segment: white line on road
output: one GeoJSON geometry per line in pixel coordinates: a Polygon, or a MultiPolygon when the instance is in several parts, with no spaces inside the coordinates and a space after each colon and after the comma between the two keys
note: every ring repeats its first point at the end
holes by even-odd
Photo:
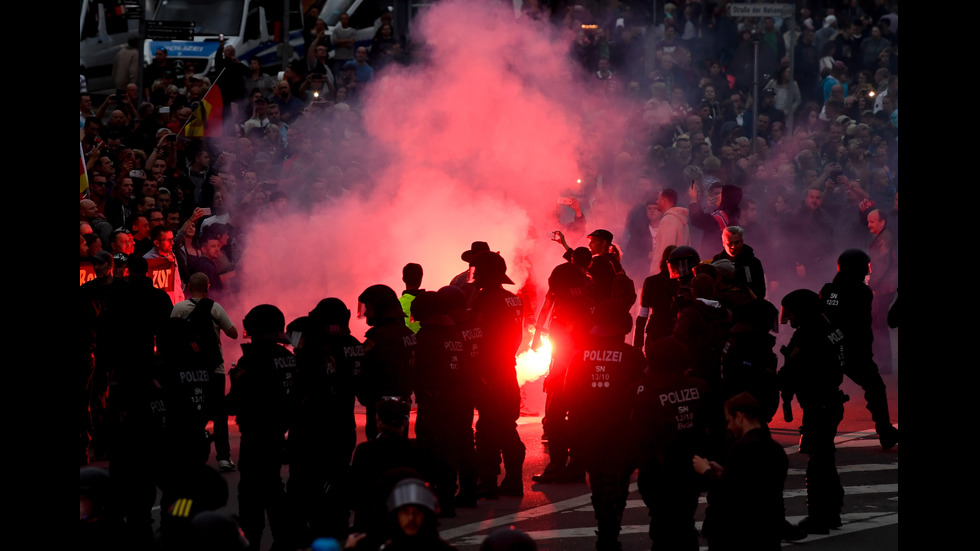
{"type": "MultiPolygon", "coordinates": [[[[805,543],[827,538],[853,533],[864,530],[891,525],[898,523],[898,513],[886,513],[882,514],[866,513],[842,514],[843,526],[839,529],[835,529],[828,535],[817,536],[811,535],[800,543],[805,543]]],[[[525,532],[535,541],[572,538],[595,537],[595,527],[577,527],[565,529],[534,531],[525,532]]],[[[487,535],[473,535],[451,542],[457,546],[476,546],[482,543],[487,535]]],[[[646,534],[649,529],[649,525],[626,525],[622,527],[621,535],[632,534],[646,534]]],[[[786,518],[791,522],[799,522],[803,517],[791,517],[786,518]]],[[[700,531],[702,523],[697,521],[694,526],[700,531]]],[[[447,531],[441,533],[444,539],[452,539],[445,535],[447,531]]],[[[784,542],[783,546],[791,544],[784,542]]]]}
{"type": "MultiPolygon", "coordinates": [[[[898,462],[893,463],[881,464],[859,464],[843,466],[839,466],[837,469],[838,473],[870,472],[879,471],[898,470],[898,462]]],[[[805,475],[805,469],[788,469],[788,476],[801,476],[805,475]]]]}
{"type": "MultiPolygon", "coordinates": [[[[493,518],[448,529],[440,532],[444,539],[449,540],[521,521],[590,506],[584,510],[591,510],[591,494],[588,493],[577,497],[493,518]]],[[[835,437],[835,444],[866,438],[875,434],[874,432],[863,431],[843,434],[835,437]]],[[[799,445],[785,447],[786,454],[798,453],[799,445]]],[[[637,491],[637,483],[632,483],[629,489],[630,493],[637,491]]],[[[594,528],[583,529],[594,535],[594,528]]],[[[639,503],[642,507],[642,500],[632,500],[639,503]]],[[[705,500],[702,495],[701,501],[705,500]]]]}
{"type": "MultiPolygon", "coordinates": [[[[516,522],[553,514],[591,504],[591,493],[584,495],[502,516],[484,520],[480,522],[467,524],[445,530],[440,530],[440,535],[447,540],[500,526],[508,525],[516,522]]],[[[637,483],[632,483],[629,488],[630,493],[637,491],[637,483]]],[[[594,528],[590,528],[591,532],[594,536],[594,528]]]]}
{"type": "MultiPolygon", "coordinates": [[[[898,484],[882,484],[878,485],[844,486],[845,496],[851,496],[871,494],[890,493],[898,493],[898,484]]],[[[784,490],[784,498],[806,497],[806,488],[784,490]]],[[[644,502],[640,499],[631,499],[627,501],[626,508],[641,508],[645,507],[644,502]]],[[[593,512],[592,505],[583,506],[563,512],[593,512]]],[[[706,497],[703,495],[699,497],[699,503],[706,503],[706,497]]]]}

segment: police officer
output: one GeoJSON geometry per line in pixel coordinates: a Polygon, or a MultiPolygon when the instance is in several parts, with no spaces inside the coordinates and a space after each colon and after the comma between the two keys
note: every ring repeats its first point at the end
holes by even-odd
{"type": "Polygon", "coordinates": [[[260,546],[267,513],[275,547],[290,548],[290,539],[294,534],[288,514],[286,498],[280,473],[285,458],[286,432],[290,429],[296,410],[296,397],[293,386],[297,368],[295,355],[280,344],[288,341],[284,334],[285,318],[280,309],[272,304],[262,304],[250,309],[243,321],[244,330],[252,343],[242,343],[243,354],[231,374],[232,385],[230,394],[232,405],[237,414],[236,421],[241,434],[239,462],[240,479],[238,487],[239,514],[242,530],[253,546],[260,546]]]}
{"type": "Polygon", "coordinates": [[[795,395],[803,410],[800,451],[809,455],[806,473],[808,516],[802,520],[799,526],[811,534],[828,534],[830,529],[841,526],[840,513],[844,494],[836,467],[834,439],[843,414],[845,396],[839,388],[843,378],[844,364],[844,333],[831,323],[823,312],[820,297],[814,292],[807,289],[798,289],[787,294],[782,300],[780,323],[789,323],[795,330],[788,344],[780,349],[786,360],[778,374],[783,403],[784,418],[787,423],[792,421],[792,400],[795,395]]]}
{"type": "Polygon", "coordinates": [[[289,436],[289,453],[290,473],[287,489],[293,516],[309,530],[309,541],[318,537],[344,538],[348,534],[349,510],[342,492],[342,482],[348,474],[352,454],[356,444],[353,377],[360,370],[365,354],[363,345],[350,334],[349,323],[351,312],[339,298],[331,297],[321,300],[309,314],[294,321],[287,328],[293,342],[297,363],[296,384],[300,406],[289,436]]]}
{"type": "Polygon", "coordinates": [[[479,384],[478,376],[475,372],[475,360],[479,355],[479,345],[482,340],[482,331],[471,323],[470,313],[467,309],[465,292],[457,286],[447,285],[438,290],[447,313],[454,323],[462,339],[464,348],[463,363],[468,366],[466,377],[468,392],[459,393],[455,398],[467,400],[465,404],[459,404],[459,429],[460,445],[458,449],[459,457],[459,491],[454,500],[455,507],[473,508],[477,506],[476,489],[478,478],[478,470],[476,461],[473,422],[476,398],[475,394],[479,384]]]}
{"type": "Polygon", "coordinates": [[[899,430],[891,424],[887,401],[886,388],[873,357],[872,305],[873,295],[871,288],[863,282],[869,273],[870,257],[864,251],[857,249],[847,249],[838,257],[838,271],[832,282],[825,284],[820,291],[820,297],[826,314],[831,321],[839,326],[847,337],[845,375],[862,387],[882,448],[888,450],[899,442],[899,430]]]}
{"type": "Polygon", "coordinates": [[[724,346],[721,359],[722,371],[722,386],[723,400],[748,391],[758,402],[761,409],[760,418],[763,423],[768,424],[779,408],[779,392],[776,378],[778,359],[774,352],[776,338],[772,333],[778,326],[779,310],[771,303],[759,297],[733,311],[734,324],[731,329],[729,338],[724,346]]]}
{"type": "Polygon", "coordinates": [[[413,388],[416,334],[405,325],[405,314],[394,290],[385,285],[378,284],[368,287],[358,298],[358,317],[364,317],[371,328],[366,332],[364,345],[365,351],[364,366],[358,392],[358,399],[366,409],[366,435],[369,440],[375,438],[378,433],[375,421],[376,403],[386,397],[397,397],[411,404],[413,388]]]}
{"type": "Polygon", "coordinates": [[[472,379],[462,335],[449,315],[445,297],[436,292],[421,291],[411,304],[411,315],[419,324],[416,361],[417,374],[415,393],[418,406],[415,428],[416,437],[431,473],[428,477],[434,482],[434,490],[442,506],[440,516],[455,517],[456,480],[465,446],[472,446],[471,420],[472,414],[472,379]]]}
{"type": "Polygon", "coordinates": [[[501,285],[514,283],[506,274],[506,263],[499,253],[483,252],[472,259],[475,282],[479,289],[470,307],[473,326],[482,334],[475,363],[477,408],[479,413],[476,429],[476,450],[479,485],[477,492],[483,498],[494,499],[500,495],[523,496],[523,466],[526,449],[516,429],[516,424],[520,411],[520,393],[516,371],[516,354],[523,337],[523,303],[516,295],[504,289],[501,285]],[[496,480],[502,455],[506,475],[498,488],[496,480]]]}
{"type": "Polygon", "coordinates": [[[596,308],[595,323],[584,346],[577,348],[565,378],[565,391],[569,405],[569,424],[572,436],[572,451],[575,457],[581,460],[588,474],[592,493],[592,502],[598,527],[596,549],[623,549],[618,539],[628,492],[630,475],[635,467],[634,458],[623,443],[630,441],[629,421],[632,413],[632,402],[642,377],[645,363],[641,353],[624,341],[624,337],[632,328],[632,316],[613,303],[605,302],[596,308]]]}
{"type": "Polygon", "coordinates": [[[704,418],[705,407],[709,399],[709,391],[706,381],[691,374],[693,358],[688,347],[672,336],[665,336],[649,344],[648,370],[643,384],[637,391],[634,431],[639,469],[638,482],[639,490],[650,515],[649,533],[654,549],[697,549],[698,535],[694,520],[701,488],[697,475],[692,470],[690,464],[692,455],[704,453],[707,445],[707,429],[704,418]]]}

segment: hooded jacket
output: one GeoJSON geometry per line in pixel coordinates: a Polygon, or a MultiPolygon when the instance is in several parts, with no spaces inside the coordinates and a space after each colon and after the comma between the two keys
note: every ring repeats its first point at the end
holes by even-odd
{"type": "Polygon", "coordinates": [[[664,251],[669,245],[684,246],[691,245],[689,217],[689,209],[675,206],[667,210],[664,214],[658,229],[656,243],[650,270],[651,276],[660,272],[660,262],[664,251]]]}

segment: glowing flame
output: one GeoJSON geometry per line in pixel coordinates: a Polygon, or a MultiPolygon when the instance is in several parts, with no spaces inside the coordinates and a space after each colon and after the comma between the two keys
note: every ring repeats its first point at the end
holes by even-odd
{"type": "Polygon", "coordinates": [[[518,384],[521,385],[528,381],[533,381],[537,379],[548,372],[550,365],[552,348],[549,340],[547,336],[541,336],[541,345],[537,350],[529,349],[517,357],[517,370],[518,384]]]}

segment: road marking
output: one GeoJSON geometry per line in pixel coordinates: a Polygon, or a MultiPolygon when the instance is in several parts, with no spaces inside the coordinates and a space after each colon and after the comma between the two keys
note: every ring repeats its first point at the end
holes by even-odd
{"type": "MultiPolygon", "coordinates": [[[[577,497],[501,516],[440,531],[440,535],[447,540],[463,536],[488,529],[511,524],[517,522],[558,513],[570,509],[574,509],[588,505],[591,511],[591,492],[577,497]]],[[[630,484],[629,493],[637,491],[638,486],[635,482],[630,484]]],[[[591,534],[594,535],[594,528],[589,528],[591,534]]]]}
{"type": "MultiPolygon", "coordinates": [[[[878,485],[844,486],[845,496],[853,496],[870,494],[893,493],[898,493],[898,484],[882,484],[878,485]]],[[[790,489],[783,492],[784,498],[806,497],[806,488],[799,489],[790,489]]],[[[626,509],[635,508],[645,508],[646,506],[641,499],[629,499],[626,504],[626,509]]],[[[562,513],[583,512],[593,512],[591,504],[588,505],[565,511],[562,513]]],[[[703,495],[699,497],[699,503],[704,504],[707,498],[703,495]]]]}
{"type": "MultiPolygon", "coordinates": [[[[894,513],[853,513],[840,515],[843,523],[841,528],[832,530],[829,535],[812,535],[797,543],[807,543],[827,538],[839,536],[873,528],[898,524],[898,512],[894,513]]],[[[565,529],[534,531],[525,532],[535,541],[572,538],[595,538],[595,527],[577,527],[565,529]]],[[[487,535],[473,535],[466,537],[460,538],[452,542],[455,546],[476,546],[481,544],[487,535]]],[[[631,534],[647,534],[649,529],[649,525],[623,525],[620,535],[631,534]]],[[[803,516],[791,516],[786,519],[795,524],[802,520],[803,516]]],[[[700,531],[702,526],[702,522],[695,522],[695,527],[700,531]]],[[[441,533],[442,537],[447,540],[452,539],[446,536],[447,531],[441,533]]],[[[783,542],[782,546],[794,545],[788,542],[783,542]]],[[[708,547],[700,547],[702,551],[708,547]]]]}
{"type": "MultiPolygon", "coordinates": [[[[838,473],[871,472],[879,471],[898,470],[898,462],[882,464],[859,464],[842,466],[838,466],[837,469],[838,473]]],[[[806,473],[805,469],[788,469],[788,476],[802,476],[806,473]]]]}
{"type": "MultiPolygon", "coordinates": [[[[557,502],[501,516],[440,531],[441,536],[446,540],[450,540],[476,533],[526,520],[563,512],[582,511],[592,511],[591,502],[591,492],[580,496],[557,502]]],[[[873,431],[859,431],[835,436],[835,444],[876,436],[873,431]]],[[[894,489],[873,491],[859,491],[847,492],[851,495],[862,493],[894,493],[898,491],[897,485],[879,485],[882,486],[894,486],[894,489]]],[[[641,500],[629,500],[626,507],[645,507],[641,500]]],[[[584,531],[594,537],[594,527],[567,529],[573,531],[584,531]]],[[[783,448],[787,454],[797,453],[799,449],[798,445],[783,448]]],[[[629,488],[630,493],[637,491],[637,483],[632,483],[629,488]]],[[[702,495],[699,501],[703,503],[706,499],[702,495]]],[[[874,488],[862,486],[854,488],[874,488]]],[[[543,534],[552,533],[546,530],[543,534]]],[[[555,532],[565,532],[561,530],[555,532]]]]}
{"type": "MultiPolygon", "coordinates": [[[[834,443],[836,447],[852,447],[879,446],[876,433],[872,431],[860,431],[836,435],[834,443]]],[[[790,455],[799,452],[799,445],[794,445],[783,448],[789,456],[790,455]]]]}

